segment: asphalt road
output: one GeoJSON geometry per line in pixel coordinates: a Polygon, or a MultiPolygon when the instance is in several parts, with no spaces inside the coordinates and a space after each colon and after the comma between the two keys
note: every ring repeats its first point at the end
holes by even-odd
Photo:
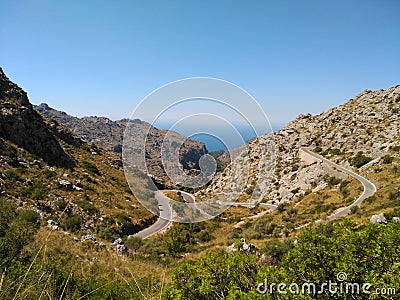
{"type": "Polygon", "coordinates": [[[131,236],[135,237],[139,237],[143,239],[147,238],[155,234],[164,230],[171,225],[172,221],[173,213],[172,215],[172,210],[169,204],[169,198],[164,195],[162,191],[156,191],[155,197],[158,202],[160,210],[160,216],[154,224],[149,227],[144,229],[137,233],[131,236]]]}
{"type": "MultiPolygon", "coordinates": [[[[327,217],[328,221],[345,216],[350,213],[352,206],[359,206],[367,198],[373,195],[376,191],[376,186],[367,179],[354,172],[334,163],[320,155],[310,151],[308,148],[301,148],[304,152],[345,173],[361,182],[364,188],[363,193],[350,205],[341,209],[327,217]]],[[[164,195],[162,191],[156,191],[155,197],[159,203],[160,213],[159,219],[151,226],[133,235],[134,237],[147,238],[164,230],[171,225],[173,217],[172,207],[169,204],[169,198],[164,195]]],[[[182,196],[187,203],[192,204],[194,208],[200,211],[206,219],[213,217],[207,214],[196,206],[195,198],[192,194],[182,191],[181,192],[182,196]]],[[[295,229],[299,229],[310,224],[306,224],[295,229]]],[[[276,208],[276,206],[269,206],[272,210],[276,208]]],[[[246,206],[246,203],[241,203],[242,206],[246,206]]],[[[319,219],[314,222],[319,222],[322,220],[319,219]]],[[[231,203],[234,205],[238,203],[231,203]]],[[[171,191],[177,191],[176,189],[171,191]]]]}
{"type": "Polygon", "coordinates": [[[310,151],[308,148],[300,148],[305,152],[310,155],[337,169],[360,181],[364,188],[363,192],[351,205],[347,206],[332,214],[327,217],[328,220],[331,220],[345,216],[349,214],[353,206],[359,206],[367,198],[373,195],[376,191],[376,186],[371,182],[367,179],[354,172],[334,163],[327,159],[322,156],[310,151]]]}
{"type": "MultiPolygon", "coordinates": [[[[170,199],[162,193],[164,191],[158,191],[155,193],[155,197],[158,203],[160,210],[160,216],[154,224],[149,227],[144,229],[137,233],[131,236],[138,237],[144,239],[163,231],[171,225],[173,218],[173,212],[171,207],[169,203],[170,199]]],[[[195,209],[199,211],[207,219],[214,217],[210,215],[198,208],[195,201],[195,197],[191,194],[180,190],[182,196],[187,203],[195,209]]],[[[168,190],[173,191],[178,192],[178,190],[168,190]]]]}

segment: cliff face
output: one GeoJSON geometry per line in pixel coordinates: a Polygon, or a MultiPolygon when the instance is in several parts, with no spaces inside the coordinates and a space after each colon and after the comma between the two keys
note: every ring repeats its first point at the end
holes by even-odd
{"type": "MultiPolygon", "coordinates": [[[[179,160],[185,172],[195,174],[199,172],[199,161],[200,157],[208,152],[204,144],[198,141],[192,139],[188,139],[175,132],[164,130],[160,130],[141,120],[135,120],[129,124],[134,127],[129,130],[132,135],[132,139],[142,139],[146,134],[147,143],[145,152],[148,172],[161,187],[175,187],[174,183],[170,181],[164,169],[161,157],[161,148],[165,137],[167,136],[168,143],[170,143],[186,140],[180,149],[179,160]]],[[[92,143],[109,151],[120,153],[122,152],[122,142],[124,133],[128,119],[113,121],[104,117],[95,117],[95,116],[79,118],[69,115],[64,112],[58,111],[50,107],[46,104],[42,103],[34,108],[43,115],[56,121],[71,130],[85,142],[92,143]]]]}
{"type": "Polygon", "coordinates": [[[64,152],[59,143],[53,134],[55,132],[71,142],[75,139],[66,132],[59,132],[44,121],[42,117],[34,110],[28,99],[26,92],[9,80],[9,79],[0,67],[0,137],[10,141],[31,153],[38,156],[51,165],[66,167],[70,168],[75,165],[74,161],[64,152]]]}

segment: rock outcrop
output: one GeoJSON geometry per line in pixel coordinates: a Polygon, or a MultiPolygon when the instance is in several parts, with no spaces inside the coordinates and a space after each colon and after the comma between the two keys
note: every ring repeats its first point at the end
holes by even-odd
{"type": "Polygon", "coordinates": [[[74,141],[73,137],[66,132],[58,131],[45,122],[41,115],[34,110],[28,99],[27,93],[10,80],[0,67],[0,137],[10,141],[33,154],[38,156],[51,165],[66,167],[72,168],[76,163],[64,152],[54,135],[55,131],[59,137],[70,141],[74,141]]]}
{"type": "Polygon", "coordinates": [[[382,213],[378,215],[374,215],[370,218],[370,222],[372,223],[379,224],[387,224],[387,221],[384,215],[384,213],[382,213]]]}

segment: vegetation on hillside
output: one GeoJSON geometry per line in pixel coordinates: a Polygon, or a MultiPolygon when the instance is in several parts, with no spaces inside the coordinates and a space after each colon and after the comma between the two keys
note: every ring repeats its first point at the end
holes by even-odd
{"type": "MultiPolygon", "coordinates": [[[[339,223],[304,229],[294,246],[290,247],[287,242],[275,244],[275,248],[268,247],[265,256],[261,257],[242,251],[227,253],[223,251],[210,252],[197,261],[189,261],[183,263],[173,270],[170,283],[163,294],[164,299],[291,299],[295,297],[288,287],[292,282],[300,286],[298,298],[303,299],[381,299],[386,297],[375,292],[377,288],[392,288],[396,291],[400,291],[400,258],[398,254],[400,250],[400,223],[391,223],[386,226],[382,225],[371,224],[359,226],[348,219],[339,223]],[[344,293],[340,293],[339,286],[342,278],[344,283],[358,284],[360,288],[360,293],[344,293]],[[320,294],[322,284],[330,281],[338,284],[338,291],[333,294],[326,287],[320,294]],[[305,293],[301,295],[301,288],[304,283],[317,285],[316,292],[308,294],[308,288],[305,293]],[[278,293],[277,286],[280,282],[286,284],[285,294],[278,293]],[[367,291],[371,294],[363,294],[361,288],[366,283],[371,284],[367,291]],[[271,288],[264,286],[266,282],[276,285],[271,288]],[[266,291],[265,295],[256,290],[258,285],[261,292],[266,291]],[[345,277],[338,279],[339,274],[345,277]]],[[[388,295],[388,299],[395,296],[388,295]]]]}

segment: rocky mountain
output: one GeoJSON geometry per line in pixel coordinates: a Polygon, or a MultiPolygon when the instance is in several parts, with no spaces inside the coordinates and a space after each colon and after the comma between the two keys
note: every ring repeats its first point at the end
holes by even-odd
{"type": "MultiPolygon", "coordinates": [[[[276,170],[270,181],[267,193],[262,201],[274,204],[291,201],[312,192],[316,192],[329,186],[326,177],[333,176],[340,178],[347,178],[341,173],[337,172],[325,164],[319,161],[309,161],[302,159],[300,148],[307,147],[338,164],[362,173],[368,176],[375,172],[373,166],[378,164],[389,155],[399,158],[400,138],[400,85],[384,90],[373,91],[365,90],[346,103],[315,116],[308,114],[302,114],[288,124],[281,130],[271,135],[259,137],[259,140],[251,140],[243,151],[249,151],[250,175],[246,186],[250,195],[253,191],[255,182],[263,176],[263,172],[253,172],[255,166],[266,163],[259,159],[259,152],[258,141],[265,139],[269,140],[273,139],[275,144],[276,170]]],[[[230,181],[234,176],[231,164],[223,173],[216,177],[214,181],[205,189],[196,194],[200,197],[206,199],[224,190],[226,182],[230,181]]],[[[244,170],[246,166],[238,164],[235,168],[244,170]]],[[[238,201],[249,199],[242,195],[238,201]]]]}
{"type": "Polygon", "coordinates": [[[81,118],[75,117],[63,112],[50,107],[45,102],[37,106],[34,104],[34,109],[46,117],[56,121],[72,131],[84,141],[91,144],[94,144],[107,150],[121,153],[122,149],[122,141],[125,124],[128,120],[113,121],[104,117],[93,117],[95,116],[81,118]]]}
{"type": "MultiPolygon", "coordinates": [[[[130,133],[135,135],[131,139],[139,138],[143,135],[147,135],[146,153],[145,154],[149,173],[158,184],[163,187],[175,187],[166,174],[161,159],[161,147],[166,136],[169,144],[183,140],[185,141],[180,149],[179,160],[184,170],[190,174],[196,174],[199,170],[198,164],[200,157],[208,152],[204,144],[198,141],[186,138],[177,133],[166,130],[160,130],[141,120],[133,120],[130,124],[130,133]]],[[[97,117],[93,116],[89,117],[78,118],[52,108],[43,103],[38,106],[33,106],[37,111],[43,115],[61,124],[72,131],[85,142],[89,143],[113,152],[121,153],[124,133],[128,119],[113,121],[104,117],[97,117]]]]}
{"type": "MultiPolygon", "coordinates": [[[[155,216],[142,207],[133,195],[126,182],[120,156],[84,142],[57,122],[44,117],[34,110],[25,92],[8,78],[0,68],[0,200],[9,202],[19,211],[29,211],[51,229],[67,233],[82,234],[93,241],[95,235],[104,240],[113,241],[121,236],[137,232],[156,220],[155,216]]],[[[145,177],[142,184],[147,184],[145,177]]]]}
{"type": "Polygon", "coordinates": [[[9,80],[9,79],[0,67],[0,138],[6,139],[33,154],[41,158],[49,164],[65,167],[72,168],[75,164],[72,158],[65,153],[58,142],[56,138],[57,137],[74,144],[78,145],[79,141],[70,134],[58,126],[46,124],[45,120],[34,110],[28,99],[26,92],[9,80]]]}

